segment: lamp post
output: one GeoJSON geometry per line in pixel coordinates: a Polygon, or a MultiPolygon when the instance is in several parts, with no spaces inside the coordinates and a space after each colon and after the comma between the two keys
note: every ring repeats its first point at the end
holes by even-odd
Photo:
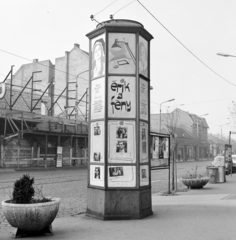
{"type": "Polygon", "coordinates": [[[174,101],[176,99],[171,99],[166,101],[165,101],[160,104],[160,121],[159,128],[159,132],[161,132],[161,107],[163,103],[174,101]]]}
{"type": "Polygon", "coordinates": [[[236,57],[235,55],[232,55],[224,53],[216,53],[216,55],[226,57],[236,57]]]}

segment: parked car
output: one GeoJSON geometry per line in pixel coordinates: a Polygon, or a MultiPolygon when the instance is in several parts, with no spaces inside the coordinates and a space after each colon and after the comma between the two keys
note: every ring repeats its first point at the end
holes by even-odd
{"type": "Polygon", "coordinates": [[[225,166],[225,159],[223,155],[216,155],[218,156],[214,157],[214,159],[212,163],[212,166],[225,166]]]}
{"type": "Polygon", "coordinates": [[[236,155],[232,155],[233,168],[232,171],[234,174],[236,171],[236,155]]]}

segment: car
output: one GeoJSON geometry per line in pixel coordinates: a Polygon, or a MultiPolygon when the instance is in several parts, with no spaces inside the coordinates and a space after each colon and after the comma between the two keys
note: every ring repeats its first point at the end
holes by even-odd
{"type": "Polygon", "coordinates": [[[212,163],[212,166],[225,166],[225,157],[222,155],[216,155],[218,156],[214,157],[214,159],[212,163]]]}
{"type": "Polygon", "coordinates": [[[236,171],[236,155],[232,155],[232,160],[233,164],[232,171],[234,174],[236,171]]]}

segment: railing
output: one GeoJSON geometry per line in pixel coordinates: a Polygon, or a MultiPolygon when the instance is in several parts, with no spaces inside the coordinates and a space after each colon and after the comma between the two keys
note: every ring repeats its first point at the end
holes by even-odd
{"type": "MultiPolygon", "coordinates": [[[[47,158],[45,163],[45,158],[41,157],[39,158],[34,158],[16,159],[12,159],[12,161],[6,161],[5,163],[5,167],[22,168],[38,167],[40,168],[44,167],[45,168],[50,167],[54,167],[55,169],[57,161],[55,157],[50,158],[50,157],[47,158]]],[[[86,157],[81,157],[77,158],[73,157],[71,159],[68,157],[64,157],[62,160],[62,167],[65,166],[72,166],[70,167],[79,166],[87,166],[88,158],[86,157]]]]}

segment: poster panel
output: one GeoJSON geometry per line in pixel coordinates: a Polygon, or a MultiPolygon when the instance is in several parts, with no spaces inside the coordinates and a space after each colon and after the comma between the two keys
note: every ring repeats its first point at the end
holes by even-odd
{"type": "Polygon", "coordinates": [[[105,75],[105,34],[103,34],[91,40],[91,52],[92,56],[91,61],[91,79],[97,78],[105,75]]]}
{"type": "Polygon", "coordinates": [[[104,187],[104,166],[100,165],[90,165],[90,185],[92,185],[104,187]]]}
{"type": "Polygon", "coordinates": [[[57,162],[56,166],[58,167],[62,167],[62,153],[63,147],[61,146],[57,146],[57,162]]]}
{"type": "Polygon", "coordinates": [[[147,165],[140,165],[140,186],[144,186],[149,185],[149,166],[147,165]]]}
{"type": "Polygon", "coordinates": [[[114,76],[110,76],[108,79],[108,116],[110,117],[125,118],[134,118],[136,114],[136,94],[135,81],[135,77],[114,76]]]}
{"type": "Polygon", "coordinates": [[[100,122],[92,122],[91,125],[90,137],[91,141],[90,152],[90,162],[104,162],[104,122],[102,121],[98,121],[100,122]]]}
{"type": "Polygon", "coordinates": [[[136,150],[135,152],[136,143],[135,138],[136,140],[135,127],[135,122],[133,121],[108,121],[108,162],[111,163],[135,163],[136,161],[136,150]]]}
{"type": "Polygon", "coordinates": [[[105,106],[105,79],[106,78],[102,77],[91,82],[91,120],[102,118],[104,118],[105,106]]]}
{"type": "Polygon", "coordinates": [[[148,121],[148,82],[140,78],[140,118],[148,121]]]}
{"type": "Polygon", "coordinates": [[[135,34],[125,33],[109,33],[108,54],[108,69],[110,74],[133,74],[135,73],[136,65],[136,53],[135,34]]]}
{"type": "Polygon", "coordinates": [[[140,160],[141,164],[143,162],[148,162],[149,158],[148,151],[148,124],[144,122],[140,122],[140,160]]]}
{"type": "Polygon", "coordinates": [[[134,166],[109,166],[108,169],[108,175],[107,173],[108,179],[108,187],[135,187],[136,185],[136,167],[134,166]]]}
{"type": "Polygon", "coordinates": [[[140,36],[139,39],[139,73],[148,78],[148,43],[144,38],[140,36]]]}
{"type": "Polygon", "coordinates": [[[151,166],[153,167],[164,166],[168,165],[169,155],[169,139],[168,137],[160,136],[153,136],[152,141],[152,151],[151,166]]]}

